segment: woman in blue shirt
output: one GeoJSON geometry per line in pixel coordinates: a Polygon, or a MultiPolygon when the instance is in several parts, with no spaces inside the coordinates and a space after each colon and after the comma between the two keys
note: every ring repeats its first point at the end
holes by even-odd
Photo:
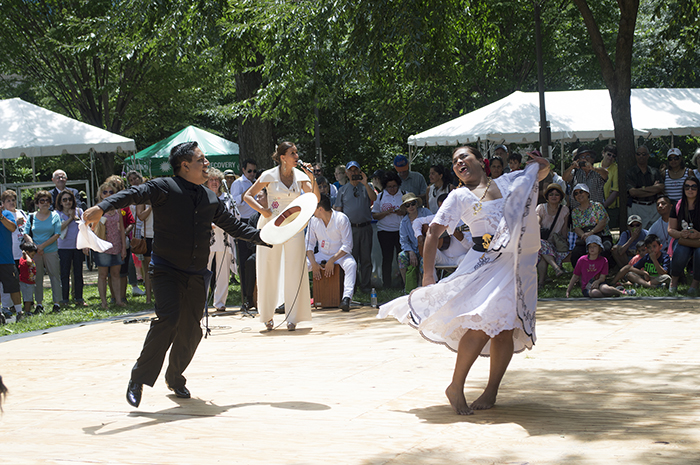
{"type": "Polygon", "coordinates": [[[53,307],[53,311],[59,311],[60,307],[58,303],[61,298],[60,267],[57,241],[61,231],[61,221],[59,215],[55,212],[50,210],[52,196],[48,191],[40,190],[35,195],[35,203],[38,208],[37,212],[30,214],[28,228],[25,228],[25,233],[31,237],[38,249],[34,259],[37,268],[36,277],[36,312],[43,312],[43,280],[45,271],[49,276],[51,284],[53,307]]]}

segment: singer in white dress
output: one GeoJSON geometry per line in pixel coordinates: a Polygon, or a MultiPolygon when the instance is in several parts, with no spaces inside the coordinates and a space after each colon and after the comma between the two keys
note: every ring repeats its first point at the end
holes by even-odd
{"type": "MultiPolygon", "coordinates": [[[[303,229],[285,243],[271,247],[256,247],[256,268],[258,292],[258,309],[261,320],[270,331],[274,328],[273,316],[277,302],[278,290],[281,279],[284,287],[284,299],[287,329],[291,331],[295,330],[298,322],[311,320],[310,290],[306,266],[305,238],[303,229]]],[[[244,195],[245,202],[262,215],[257,226],[260,229],[302,194],[312,192],[320,200],[320,192],[310,166],[299,162],[297,147],[292,142],[281,142],[272,157],[279,166],[263,172],[253,185],[244,195]],[[268,208],[264,207],[254,198],[263,188],[267,188],[268,208]]]]}
{"type": "Polygon", "coordinates": [[[530,349],[535,343],[535,315],[537,296],[535,269],[539,247],[539,228],[535,212],[538,184],[549,172],[549,161],[535,155],[527,168],[492,180],[485,174],[483,156],[473,147],[459,147],[452,153],[453,167],[463,186],[451,192],[429,226],[424,246],[424,285],[405,296],[381,306],[378,317],[383,318],[390,315],[418,329],[427,340],[447,346],[458,354],[452,381],[445,392],[456,413],[465,415],[494,406],[500,383],[514,352],[530,349]],[[452,232],[461,220],[470,227],[474,244],[453,274],[435,284],[434,273],[437,240],[444,231],[452,232]],[[464,395],[464,384],[470,368],[479,355],[491,356],[489,381],[483,394],[469,406],[464,395]]]}

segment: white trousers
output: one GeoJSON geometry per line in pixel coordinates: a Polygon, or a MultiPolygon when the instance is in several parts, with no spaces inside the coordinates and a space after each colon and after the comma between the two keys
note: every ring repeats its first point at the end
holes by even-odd
{"type": "Polygon", "coordinates": [[[303,230],[283,244],[275,245],[271,248],[260,246],[256,246],[256,268],[258,292],[258,309],[261,321],[266,322],[272,319],[277,305],[279,288],[283,285],[285,310],[288,324],[311,320],[310,290],[305,257],[305,239],[303,230]]]}
{"type": "Polygon", "coordinates": [[[213,303],[212,302],[213,307],[218,308],[226,307],[226,303],[229,287],[229,273],[232,256],[230,248],[226,248],[226,250],[217,252],[210,252],[207,268],[211,270],[213,258],[216,257],[216,263],[214,271],[216,279],[213,303]]]}
{"type": "MultiPolygon", "coordinates": [[[[336,261],[336,262],[344,272],[344,281],[343,298],[347,297],[352,299],[356,278],[357,265],[353,255],[347,254],[336,261]]],[[[324,260],[329,260],[332,256],[320,252],[314,255],[316,262],[320,264],[324,260]]],[[[311,266],[307,257],[307,267],[310,272],[311,270],[311,266]]]]}

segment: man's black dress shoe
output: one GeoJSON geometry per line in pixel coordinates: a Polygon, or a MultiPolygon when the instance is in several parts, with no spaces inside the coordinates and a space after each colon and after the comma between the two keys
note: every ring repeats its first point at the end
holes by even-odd
{"type": "Polygon", "coordinates": [[[344,297],[341,302],[340,305],[340,309],[344,312],[349,312],[350,308],[351,300],[349,297],[344,297]]]}
{"type": "Polygon", "coordinates": [[[126,396],[127,402],[134,407],[138,407],[140,403],[142,395],[143,384],[136,383],[130,380],[128,386],[126,396]]]}
{"type": "Polygon", "coordinates": [[[169,389],[175,393],[176,397],[181,398],[191,398],[191,396],[190,391],[185,387],[187,386],[183,386],[179,388],[173,388],[169,386],[168,387],[169,389]]]}

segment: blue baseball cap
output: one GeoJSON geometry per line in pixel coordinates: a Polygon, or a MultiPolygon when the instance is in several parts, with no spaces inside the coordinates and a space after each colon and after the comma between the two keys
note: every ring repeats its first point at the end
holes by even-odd
{"type": "Polygon", "coordinates": [[[361,168],[358,162],[354,161],[350,161],[346,166],[346,170],[349,170],[352,166],[359,168],[357,169],[361,169],[361,168]]]}
{"type": "Polygon", "coordinates": [[[397,171],[403,171],[408,170],[408,158],[403,155],[399,155],[395,157],[393,164],[397,171]]]}

